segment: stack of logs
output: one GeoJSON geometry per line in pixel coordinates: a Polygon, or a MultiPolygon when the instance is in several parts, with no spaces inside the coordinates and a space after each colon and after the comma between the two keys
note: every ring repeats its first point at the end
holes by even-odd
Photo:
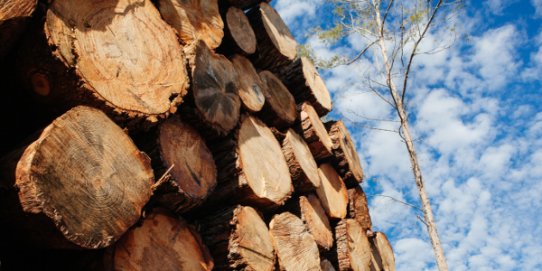
{"type": "Polygon", "coordinates": [[[342,121],[321,122],[321,117],[331,111],[331,96],[309,58],[297,57],[297,43],[276,11],[266,2],[246,0],[102,0],[98,1],[80,0],[0,0],[0,51],[5,82],[10,82],[4,92],[10,108],[36,113],[27,118],[48,119],[47,123],[24,141],[16,128],[3,126],[12,133],[11,151],[5,151],[0,162],[0,260],[2,270],[296,270],[394,270],[394,257],[386,235],[372,231],[366,197],[360,186],[363,175],[355,145],[342,121]]]}

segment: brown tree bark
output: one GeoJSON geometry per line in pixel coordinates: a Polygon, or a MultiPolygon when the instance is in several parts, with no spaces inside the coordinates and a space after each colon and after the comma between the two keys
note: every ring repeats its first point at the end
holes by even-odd
{"type": "Polygon", "coordinates": [[[0,0],[0,58],[4,57],[19,39],[25,28],[35,8],[36,8],[37,0],[0,0]]]}
{"type": "Polygon", "coordinates": [[[346,127],[342,121],[332,121],[325,124],[329,127],[329,135],[333,144],[333,151],[334,157],[337,163],[337,170],[349,188],[359,186],[363,179],[363,172],[359,156],[357,153],[355,144],[352,140],[346,127]]]}
{"type": "Polygon", "coordinates": [[[73,1],[53,1],[47,11],[45,25],[26,37],[24,44],[19,53],[20,57],[19,62],[22,78],[34,92],[36,98],[60,113],[75,105],[85,104],[98,107],[121,122],[130,124],[144,120],[153,123],[176,111],[178,105],[187,91],[188,79],[183,52],[174,31],[160,17],[159,13],[149,0],[114,0],[96,1],[75,0],[73,1]]]}
{"type": "Polygon", "coordinates": [[[311,153],[309,148],[301,136],[289,128],[282,141],[282,150],[287,161],[294,186],[297,192],[308,192],[313,191],[320,186],[320,177],[318,173],[318,167],[311,153]]]}
{"type": "Polygon", "coordinates": [[[373,254],[373,257],[375,261],[375,270],[380,271],[395,271],[395,260],[392,248],[385,234],[381,232],[375,232],[374,236],[370,238],[371,245],[373,254]]]}
{"type": "Polygon", "coordinates": [[[3,226],[10,228],[8,239],[20,243],[27,242],[33,246],[62,248],[79,246],[85,248],[102,248],[111,245],[131,226],[139,219],[142,208],[151,197],[151,186],[154,178],[148,157],[137,149],[130,138],[102,112],[96,109],[82,106],[74,108],[55,120],[52,124],[43,130],[39,138],[19,153],[19,159],[7,158],[1,164],[9,168],[0,170],[1,174],[12,175],[1,177],[2,193],[7,193],[1,197],[0,222],[3,226]]]}
{"type": "Polygon", "coordinates": [[[372,231],[372,225],[371,218],[369,212],[368,204],[366,196],[362,188],[358,186],[354,188],[348,189],[348,196],[349,200],[348,207],[348,217],[356,220],[364,230],[368,231],[372,231]]]}
{"type": "Polygon", "coordinates": [[[294,98],[287,88],[284,85],[274,74],[269,71],[261,71],[259,74],[262,81],[264,82],[265,86],[263,90],[265,98],[265,103],[263,108],[259,115],[261,119],[269,125],[275,127],[280,130],[285,130],[293,124],[297,117],[296,106],[294,98]]]}
{"type": "Polygon", "coordinates": [[[281,270],[297,270],[301,271],[320,270],[320,261],[318,248],[312,236],[308,231],[303,222],[296,216],[288,212],[284,212],[273,217],[269,225],[269,230],[274,247],[277,252],[279,265],[281,270]]]}
{"type": "Polygon", "coordinates": [[[263,108],[265,101],[264,89],[266,86],[258,74],[250,61],[246,58],[240,55],[234,55],[231,59],[237,74],[237,83],[239,90],[239,96],[243,104],[243,106],[247,111],[255,113],[260,111],[263,108]]]}
{"type": "Polygon", "coordinates": [[[189,45],[201,40],[205,42],[208,47],[212,49],[216,48],[221,44],[224,34],[223,30],[224,24],[219,12],[218,0],[191,0],[187,1],[183,0],[158,0],[158,6],[161,14],[165,21],[178,31],[179,36],[184,44],[189,45]]]}
{"type": "Polygon", "coordinates": [[[313,105],[319,116],[325,115],[332,110],[332,103],[330,94],[322,79],[310,59],[306,57],[302,57],[297,59],[286,68],[281,70],[278,75],[288,88],[292,91],[297,103],[301,103],[307,101],[313,105]]]}
{"type": "Polygon", "coordinates": [[[224,28],[224,38],[219,49],[222,52],[234,53],[244,55],[252,55],[256,50],[256,37],[251,25],[245,14],[241,9],[234,7],[229,7],[224,16],[225,27],[224,28]]]}
{"type": "Polygon", "coordinates": [[[342,219],[346,217],[348,198],[347,190],[342,180],[335,170],[330,164],[325,163],[319,166],[319,173],[321,181],[320,187],[316,189],[317,194],[329,218],[334,219],[342,219]]]}
{"type": "Polygon", "coordinates": [[[256,210],[250,207],[241,206],[237,206],[216,212],[199,221],[199,225],[200,231],[205,242],[208,246],[214,258],[216,270],[256,270],[269,271],[274,270],[275,262],[275,254],[267,226],[256,210]]]}
{"type": "Polygon", "coordinates": [[[304,138],[308,145],[316,161],[321,161],[326,159],[332,156],[332,148],[333,144],[325,127],[312,105],[308,102],[304,102],[300,107],[300,121],[301,125],[300,129],[304,138]]]}
{"type": "Polygon", "coordinates": [[[352,219],[344,219],[339,222],[335,228],[335,232],[337,247],[338,270],[343,271],[369,271],[374,270],[371,259],[372,258],[370,242],[369,241],[365,231],[361,227],[358,222],[352,219]]]}

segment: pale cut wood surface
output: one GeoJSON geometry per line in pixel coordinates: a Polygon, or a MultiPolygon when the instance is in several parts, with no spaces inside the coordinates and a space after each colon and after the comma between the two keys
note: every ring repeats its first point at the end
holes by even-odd
{"type": "Polygon", "coordinates": [[[291,129],[288,130],[282,142],[282,149],[287,162],[289,166],[290,171],[295,187],[298,192],[305,192],[312,191],[320,186],[320,177],[318,173],[318,167],[309,148],[301,136],[291,129]]]}
{"type": "Polygon", "coordinates": [[[265,102],[264,89],[266,86],[260,77],[250,61],[246,58],[240,55],[234,55],[232,58],[232,62],[236,71],[237,75],[237,82],[239,89],[239,96],[244,106],[248,111],[253,112],[259,112],[263,107],[265,102]]]}
{"type": "Polygon", "coordinates": [[[339,120],[326,123],[329,127],[329,135],[333,144],[333,153],[338,165],[338,171],[348,187],[354,187],[359,185],[363,179],[363,171],[361,166],[361,162],[356,150],[356,146],[343,122],[339,120]]]}
{"type": "Polygon", "coordinates": [[[315,159],[318,161],[328,158],[332,156],[332,148],[333,144],[325,127],[312,105],[307,102],[303,102],[300,107],[300,118],[302,135],[305,139],[315,159]]]}
{"type": "Polygon", "coordinates": [[[344,219],[339,222],[335,229],[337,248],[337,252],[339,268],[339,271],[369,271],[374,270],[371,259],[372,257],[370,244],[365,231],[361,227],[358,222],[352,219],[344,219]]]}
{"type": "Polygon", "coordinates": [[[225,18],[225,37],[223,43],[227,43],[228,46],[226,48],[234,52],[245,55],[249,55],[253,54],[256,50],[257,43],[255,34],[249,21],[245,14],[241,9],[234,7],[229,7],[226,13],[225,18]]]}
{"type": "Polygon", "coordinates": [[[323,250],[329,250],[333,245],[333,235],[330,224],[329,220],[324,210],[318,197],[313,194],[309,194],[306,196],[300,196],[299,201],[301,212],[301,217],[318,246],[320,248],[323,250]]]}
{"type": "Polygon", "coordinates": [[[265,103],[263,108],[259,115],[266,123],[279,129],[285,129],[293,124],[297,116],[295,99],[286,87],[272,72],[266,70],[259,73],[261,79],[264,83],[266,87],[263,89],[265,97],[265,103]]]}
{"type": "Polygon", "coordinates": [[[391,246],[385,234],[381,232],[375,232],[374,236],[371,240],[372,247],[373,251],[373,255],[377,266],[376,271],[395,271],[395,259],[393,251],[391,246]]]}
{"type": "Polygon", "coordinates": [[[332,219],[341,219],[346,217],[348,198],[347,190],[342,180],[335,170],[330,164],[325,163],[320,165],[319,172],[321,183],[320,187],[316,189],[317,194],[328,216],[332,219]]]}

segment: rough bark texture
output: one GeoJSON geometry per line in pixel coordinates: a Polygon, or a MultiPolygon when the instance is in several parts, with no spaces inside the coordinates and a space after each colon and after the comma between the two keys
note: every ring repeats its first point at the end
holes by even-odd
{"type": "Polygon", "coordinates": [[[282,149],[290,170],[290,173],[292,177],[294,186],[298,192],[305,192],[314,191],[314,189],[320,186],[320,178],[318,174],[318,167],[308,147],[302,137],[291,129],[289,129],[286,134],[282,142],[282,149]]]}
{"type": "Polygon", "coordinates": [[[337,254],[339,269],[341,271],[369,271],[374,270],[371,260],[372,257],[371,252],[371,247],[365,231],[361,227],[358,222],[352,219],[344,219],[339,222],[335,228],[335,232],[337,247],[337,254]]]}
{"type": "Polygon", "coordinates": [[[7,53],[19,39],[21,34],[22,34],[30,17],[36,7],[37,0],[0,0],[0,59],[7,54],[7,53]]]}
{"type": "Polygon", "coordinates": [[[375,263],[375,270],[380,271],[395,271],[395,260],[392,248],[385,234],[381,232],[376,232],[372,238],[370,238],[371,245],[375,263]]]}
{"type": "Polygon", "coordinates": [[[297,52],[297,43],[279,14],[267,3],[261,3],[258,8],[251,9],[247,14],[256,35],[257,43],[256,53],[252,57],[256,67],[260,69],[264,69],[276,72],[290,64],[295,59],[297,52]]]}
{"type": "Polygon", "coordinates": [[[348,207],[348,217],[356,220],[364,230],[368,231],[372,230],[372,225],[371,218],[369,212],[367,199],[365,194],[362,188],[358,186],[354,188],[348,189],[348,196],[349,200],[348,207]]]}
{"type": "Polygon", "coordinates": [[[231,53],[235,53],[243,55],[252,55],[256,50],[256,37],[248,19],[245,14],[241,9],[234,7],[229,7],[224,17],[225,25],[224,29],[225,35],[220,48],[220,51],[231,53]]]}
{"type": "Polygon", "coordinates": [[[333,245],[333,236],[328,218],[324,210],[318,197],[313,194],[309,194],[292,200],[291,200],[287,207],[287,210],[299,217],[304,223],[306,227],[313,237],[313,238],[321,251],[330,250],[333,245]]]}
{"type": "Polygon", "coordinates": [[[337,170],[345,182],[348,187],[356,187],[363,181],[363,172],[359,156],[356,151],[356,145],[352,140],[346,127],[342,121],[333,121],[325,124],[329,126],[329,135],[333,144],[333,151],[334,157],[337,163],[337,170]]]}
{"type": "Polygon", "coordinates": [[[330,94],[322,79],[310,59],[303,57],[296,59],[296,60],[286,68],[280,71],[279,76],[286,85],[293,93],[297,103],[301,103],[307,101],[313,105],[319,116],[323,116],[332,110],[332,103],[330,94]]]}
{"type": "Polygon", "coordinates": [[[271,238],[274,246],[277,253],[279,265],[281,270],[297,270],[301,271],[320,270],[320,265],[319,252],[316,244],[312,236],[308,231],[303,222],[296,216],[288,212],[284,212],[273,217],[269,225],[271,238]]]}
{"type": "Polygon", "coordinates": [[[330,164],[325,163],[319,166],[319,173],[321,181],[320,187],[316,189],[317,194],[328,216],[333,219],[341,219],[346,217],[348,198],[347,190],[342,180],[335,170],[330,164]]]}
{"type": "Polygon", "coordinates": [[[160,12],[165,21],[171,25],[176,30],[184,44],[192,44],[199,40],[204,41],[210,49],[215,49],[221,44],[224,34],[223,30],[224,24],[219,12],[218,0],[159,0],[158,4],[160,12]]]}
{"type": "Polygon", "coordinates": [[[240,55],[234,55],[231,59],[237,74],[237,83],[239,92],[239,96],[243,104],[243,106],[247,111],[255,113],[260,111],[264,105],[265,101],[264,90],[266,86],[258,74],[250,61],[246,58],[240,55]]]}
{"type": "MultiPolygon", "coordinates": [[[[110,245],[139,219],[142,208],[150,198],[153,174],[148,157],[137,149],[129,137],[102,112],[92,108],[80,106],[69,111],[57,119],[42,132],[39,138],[27,147],[18,161],[15,171],[6,171],[13,175],[14,179],[3,179],[3,188],[9,189],[15,184],[19,197],[7,197],[2,199],[14,199],[16,202],[6,202],[1,205],[10,207],[5,209],[16,208],[26,213],[24,218],[2,216],[2,225],[8,225],[22,231],[25,239],[36,240],[34,244],[38,246],[56,246],[58,241],[48,244],[49,238],[58,240],[58,232],[53,231],[37,236],[32,236],[33,231],[49,229],[52,222],[66,239],[75,245],[85,248],[102,248],[110,245]],[[19,220],[22,224],[10,224],[19,220]],[[23,232],[27,229],[32,229],[29,233],[23,232]]],[[[59,247],[70,246],[66,243],[58,245],[59,247]]]]}
{"type": "Polygon", "coordinates": [[[181,218],[174,218],[163,212],[156,211],[145,218],[141,226],[134,228],[125,235],[113,248],[112,262],[107,266],[109,270],[132,270],[136,271],[153,270],[194,270],[209,271],[213,269],[213,261],[208,251],[197,232],[181,218]]]}
{"type": "Polygon", "coordinates": [[[183,52],[174,32],[160,17],[159,13],[149,0],[112,0],[96,1],[76,0],[72,1],[53,1],[47,10],[45,26],[32,35],[28,35],[20,52],[19,62],[22,78],[34,92],[37,99],[60,112],[71,106],[82,104],[92,105],[102,109],[120,121],[127,122],[146,120],[152,123],[173,113],[187,91],[188,81],[183,52]]]}
{"type": "Polygon", "coordinates": [[[285,129],[293,124],[297,117],[296,106],[294,98],[287,88],[284,85],[274,74],[268,71],[263,71],[259,73],[261,79],[265,85],[263,91],[265,98],[265,103],[263,108],[259,115],[264,122],[279,129],[285,129]]]}
{"type": "Polygon", "coordinates": [[[214,189],[216,185],[216,167],[213,157],[204,140],[193,127],[183,122],[178,117],[174,117],[167,120],[158,127],[157,144],[152,148],[155,153],[151,155],[154,159],[153,165],[158,176],[162,176],[170,167],[169,176],[171,176],[155,186],[154,192],[158,197],[158,202],[165,207],[177,213],[182,213],[200,205],[214,189]]]}
{"type": "Polygon", "coordinates": [[[318,115],[311,104],[305,101],[300,107],[300,127],[302,134],[310,149],[314,157],[318,161],[323,160],[332,156],[332,148],[333,144],[325,127],[318,115]]]}
{"type": "Polygon", "coordinates": [[[236,207],[222,210],[208,216],[199,222],[200,231],[205,242],[208,246],[214,258],[216,270],[255,270],[270,271],[274,269],[275,261],[275,254],[267,226],[255,209],[243,206],[236,207]]]}

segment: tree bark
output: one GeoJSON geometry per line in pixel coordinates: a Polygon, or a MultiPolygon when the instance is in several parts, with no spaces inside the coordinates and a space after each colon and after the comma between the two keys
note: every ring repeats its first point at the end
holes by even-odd
{"type": "Polygon", "coordinates": [[[53,1],[47,11],[45,25],[34,33],[27,36],[19,54],[20,71],[24,81],[34,92],[36,99],[60,113],[73,106],[83,104],[98,107],[121,122],[129,125],[146,121],[152,124],[174,112],[188,89],[188,78],[184,63],[184,56],[174,31],[161,19],[159,13],[149,0],[108,0],[97,2],[76,0],[72,1],[53,1]]]}
{"type": "Polygon", "coordinates": [[[365,231],[372,231],[372,225],[371,218],[369,212],[367,200],[366,196],[362,188],[358,186],[354,188],[348,189],[348,196],[349,200],[348,207],[348,217],[356,220],[365,231]]]}
{"type": "Polygon", "coordinates": [[[321,181],[321,185],[316,190],[319,199],[328,216],[332,219],[342,219],[346,217],[348,198],[347,190],[342,180],[335,170],[330,164],[325,163],[319,166],[319,173],[321,181]]]}
{"type": "Polygon", "coordinates": [[[269,125],[275,127],[280,130],[285,130],[293,124],[297,117],[295,99],[289,91],[280,80],[272,73],[268,71],[263,71],[259,73],[261,79],[265,85],[263,91],[265,98],[265,103],[263,108],[259,115],[261,119],[269,125]]]}
{"type": "Polygon", "coordinates": [[[36,7],[37,0],[0,0],[0,58],[3,58],[19,39],[36,7]]]}
{"type": "Polygon", "coordinates": [[[240,206],[221,210],[198,221],[201,234],[205,242],[208,246],[214,258],[216,270],[256,270],[269,271],[274,270],[275,262],[275,254],[267,226],[256,210],[250,207],[240,206]]]}
{"type": "Polygon", "coordinates": [[[355,143],[352,140],[346,127],[342,121],[333,121],[325,124],[329,126],[329,133],[332,143],[333,154],[337,164],[337,170],[349,188],[359,186],[363,179],[363,172],[359,156],[356,151],[355,143]]]}
{"type": "Polygon", "coordinates": [[[314,191],[318,187],[320,186],[320,178],[318,174],[318,167],[308,147],[302,137],[291,129],[289,129],[286,134],[282,142],[282,150],[287,161],[294,186],[297,192],[301,193],[314,191]]]}
{"type": "Polygon", "coordinates": [[[161,14],[165,21],[171,25],[178,33],[181,40],[185,45],[189,45],[195,43],[199,40],[203,40],[210,49],[215,49],[221,44],[224,34],[223,30],[224,24],[219,12],[218,0],[208,0],[198,1],[192,0],[188,1],[180,0],[158,0],[158,6],[161,14]]]}
{"type": "Polygon", "coordinates": [[[312,236],[308,231],[303,222],[296,216],[288,212],[284,212],[273,217],[269,225],[271,238],[275,249],[277,253],[279,265],[281,270],[303,271],[316,270],[320,270],[320,261],[318,248],[312,236]]]}
{"type": "Polygon", "coordinates": [[[333,144],[325,127],[313,107],[310,103],[304,102],[300,107],[300,121],[301,125],[300,129],[304,138],[308,145],[316,161],[321,161],[326,159],[332,156],[332,148],[333,144]]]}
{"type": "Polygon", "coordinates": [[[2,191],[6,193],[6,197],[2,196],[1,224],[11,229],[9,238],[19,243],[27,240],[31,245],[43,247],[68,248],[79,246],[85,248],[103,248],[113,243],[131,226],[139,219],[142,208],[150,198],[153,174],[148,157],[137,149],[129,137],[102,112],[92,108],[81,106],[68,111],[43,130],[39,138],[24,149],[19,159],[8,158],[1,164],[14,166],[1,172],[12,176],[2,178],[2,191]]]}
{"type": "Polygon", "coordinates": [[[106,270],[158,270],[198,270],[205,271],[212,270],[214,263],[208,251],[197,232],[181,218],[175,218],[164,212],[159,211],[155,211],[144,219],[142,225],[134,228],[130,231],[111,249],[110,262],[106,263],[106,270]]]}
{"type": "Polygon", "coordinates": [[[273,72],[279,72],[281,68],[285,67],[291,63],[295,58],[297,54],[297,43],[290,32],[288,28],[278,13],[268,3],[261,3],[258,8],[251,9],[247,14],[255,33],[257,41],[257,47],[252,59],[258,69],[263,70],[269,70],[273,72]]]}
{"type": "Polygon", "coordinates": [[[263,108],[265,101],[264,89],[266,86],[258,74],[250,61],[246,58],[240,55],[234,55],[231,59],[237,74],[237,82],[239,90],[239,95],[245,109],[250,112],[254,113],[258,112],[263,108]]]}
{"type": "Polygon", "coordinates": [[[219,50],[223,52],[234,53],[244,55],[246,56],[255,53],[256,49],[256,37],[251,25],[245,14],[241,9],[234,7],[229,7],[224,16],[225,25],[224,30],[225,35],[219,50]]]}
{"type": "Polygon", "coordinates": [[[371,245],[373,254],[375,261],[376,271],[395,271],[395,260],[392,248],[385,234],[381,232],[376,232],[372,238],[370,238],[371,245]]]}
{"type": "Polygon", "coordinates": [[[370,244],[365,231],[361,227],[358,222],[352,219],[344,219],[337,224],[335,231],[337,246],[337,254],[339,271],[367,271],[374,270],[371,259],[372,257],[370,244]]]}
{"type": "Polygon", "coordinates": [[[319,116],[325,115],[332,110],[332,103],[330,94],[322,79],[310,59],[303,57],[297,59],[286,68],[280,71],[279,76],[281,79],[292,92],[298,104],[307,101],[311,103],[319,116]]]}

